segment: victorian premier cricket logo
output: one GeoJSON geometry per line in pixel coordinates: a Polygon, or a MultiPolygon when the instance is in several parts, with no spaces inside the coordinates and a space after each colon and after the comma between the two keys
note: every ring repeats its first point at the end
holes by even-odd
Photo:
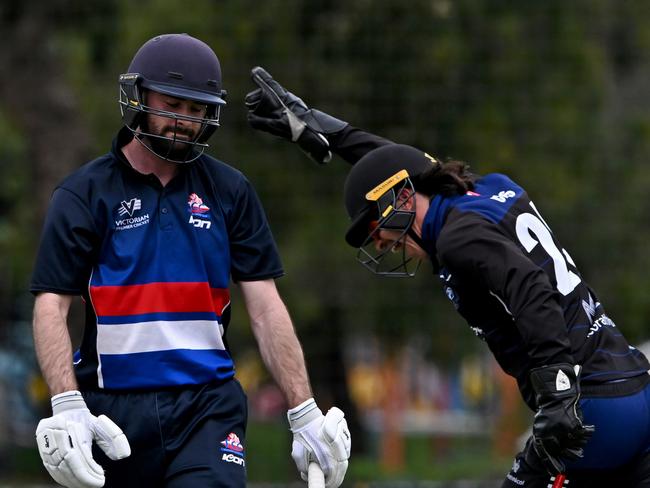
{"type": "Polygon", "coordinates": [[[138,198],[132,198],[129,200],[122,200],[118,209],[119,218],[115,220],[116,230],[126,230],[135,228],[149,223],[149,214],[139,215],[135,215],[137,211],[141,210],[142,206],[142,201],[138,198]]]}

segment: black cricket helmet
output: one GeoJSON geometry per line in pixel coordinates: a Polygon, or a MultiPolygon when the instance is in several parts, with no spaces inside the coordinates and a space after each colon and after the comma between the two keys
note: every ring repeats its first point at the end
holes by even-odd
{"type": "Polygon", "coordinates": [[[407,256],[404,242],[409,235],[420,245],[421,239],[411,230],[415,217],[415,184],[420,175],[434,168],[439,163],[427,153],[408,145],[390,144],[373,150],[364,155],[352,168],[345,182],[344,195],[346,210],[352,222],[345,237],[348,244],[358,249],[357,258],[363,265],[375,273],[383,276],[396,277],[414,276],[420,262],[407,256]],[[396,237],[391,245],[381,249],[376,249],[375,240],[381,230],[397,231],[396,237]],[[409,200],[413,203],[407,208],[405,204],[409,200]]]}
{"type": "Polygon", "coordinates": [[[219,126],[220,109],[225,103],[226,92],[222,88],[222,77],[220,63],[215,53],[207,44],[187,34],[166,34],[154,37],[141,46],[133,58],[127,72],[119,76],[120,95],[119,100],[123,123],[145,147],[161,158],[176,162],[189,162],[199,157],[208,146],[207,141],[219,126]],[[146,105],[146,89],[185,100],[190,100],[206,106],[205,114],[201,117],[196,117],[178,114],[170,111],[158,110],[146,105]],[[147,127],[146,118],[147,113],[174,120],[177,129],[179,120],[202,124],[193,140],[178,137],[175,129],[172,137],[151,133],[147,127]],[[173,147],[180,143],[187,146],[185,150],[173,152],[173,147]],[[149,144],[142,138],[149,139],[149,144]]]}

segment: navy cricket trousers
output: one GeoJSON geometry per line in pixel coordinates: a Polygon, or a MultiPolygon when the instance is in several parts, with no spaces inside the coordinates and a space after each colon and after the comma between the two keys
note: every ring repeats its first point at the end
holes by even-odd
{"type": "Polygon", "coordinates": [[[93,456],[106,472],[106,488],[143,488],[154,487],[177,488],[244,488],[246,484],[245,445],[245,430],[247,418],[247,399],[239,383],[235,379],[222,383],[147,392],[123,392],[85,391],[83,395],[90,410],[94,415],[106,414],[125,432],[131,446],[132,453],[130,457],[119,461],[110,461],[97,446],[93,446],[93,456]]]}

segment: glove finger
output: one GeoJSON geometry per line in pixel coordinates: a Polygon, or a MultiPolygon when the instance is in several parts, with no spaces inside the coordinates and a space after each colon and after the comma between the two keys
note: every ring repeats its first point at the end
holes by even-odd
{"type": "Polygon", "coordinates": [[[40,421],[37,430],[37,440],[40,457],[44,466],[52,478],[60,485],[66,486],[66,479],[59,469],[59,465],[62,463],[63,459],[57,443],[59,439],[68,443],[67,434],[64,430],[58,430],[61,434],[57,435],[56,431],[50,428],[44,427],[44,421],[40,421]]]}
{"type": "Polygon", "coordinates": [[[286,120],[280,120],[273,118],[260,117],[250,112],[247,115],[247,119],[250,126],[254,129],[269,133],[276,136],[281,137],[285,139],[289,137],[288,125],[286,120]]]}
{"type": "Polygon", "coordinates": [[[595,430],[592,426],[586,426],[586,428],[581,428],[573,432],[569,433],[567,445],[571,447],[584,447],[588,442],[591,438],[595,430]]]}
{"type": "Polygon", "coordinates": [[[90,451],[90,442],[84,443],[86,428],[79,423],[67,421],[65,429],[52,431],[50,442],[56,444],[56,450],[51,457],[51,463],[44,459],[44,465],[54,480],[58,483],[69,488],[79,488],[100,487],[104,485],[104,474],[102,469],[92,458],[90,451]]]}
{"type": "Polygon", "coordinates": [[[87,428],[75,422],[68,422],[68,428],[70,448],[69,453],[64,456],[67,462],[69,457],[74,457],[75,466],[69,465],[79,479],[84,479],[88,474],[90,478],[101,478],[103,487],[104,469],[92,458],[92,440],[88,440],[87,428]]]}
{"type": "Polygon", "coordinates": [[[325,488],[336,488],[341,485],[344,479],[348,466],[348,460],[335,463],[337,464],[331,468],[329,476],[325,477],[325,488]]]}
{"type": "Polygon", "coordinates": [[[584,457],[584,450],[581,448],[565,448],[561,454],[562,457],[569,460],[574,461],[580,459],[584,457]]]}
{"type": "Polygon", "coordinates": [[[344,414],[340,409],[336,407],[330,408],[325,416],[322,427],[322,431],[326,439],[331,442],[335,439],[339,430],[339,426],[341,423],[345,423],[344,414]]]}
{"type": "Polygon", "coordinates": [[[65,480],[64,486],[71,488],[99,488],[104,486],[105,480],[103,472],[99,473],[94,472],[88,468],[87,460],[82,456],[81,451],[76,450],[70,453],[59,467],[59,470],[64,474],[65,480]]]}
{"type": "Polygon", "coordinates": [[[294,439],[292,443],[292,448],[291,455],[296,465],[299,472],[306,478],[308,470],[309,460],[309,450],[300,442],[294,439]]]}
{"type": "Polygon", "coordinates": [[[588,438],[590,438],[596,430],[594,425],[583,425],[581,430],[582,434],[588,438]]]}
{"type": "Polygon", "coordinates": [[[278,97],[283,97],[287,91],[276,81],[273,78],[263,67],[257,66],[252,69],[251,72],[252,79],[260,88],[265,89],[269,89],[276,93],[278,97]]]}
{"type": "Polygon", "coordinates": [[[544,464],[548,472],[551,474],[563,473],[565,470],[565,465],[560,459],[555,457],[548,452],[543,442],[538,438],[534,436],[534,441],[533,446],[543,464],[544,464]]]}
{"type": "Polygon", "coordinates": [[[65,486],[72,488],[68,479],[64,473],[60,470],[59,466],[50,465],[43,463],[46,469],[54,481],[60,485],[65,486]]]}
{"type": "Polygon", "coordinates": [[[127,438],[123,432],[111,419],[104,415],[100,415],[97,419],[93,426],[93,431],[95,435],[95,440],[98,445],[106,454],[110,459],[115,460],[122,459],[130,456],[131,452],[130,446],[127,438]]]}
{"type": "Polygon", "coordinates": [[[246,94],[244,99],[245,103],[249,110],[254,110],[259,103],[262,97],[262,88],[258,88],[246,94]]]}
{"type": "Polygon", "coordinates": [[[343,412],[336,407],[332,407],[327,413],[324,419],[321,429],[321,434],[326,442],[330,444],[332,452],[336,460],[340,462],[349,459],[351,443],[349,430],[343,412]]]}

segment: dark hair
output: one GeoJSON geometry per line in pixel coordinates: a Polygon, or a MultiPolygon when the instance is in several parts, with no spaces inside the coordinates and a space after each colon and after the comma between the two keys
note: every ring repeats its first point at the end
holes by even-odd
{"type": "Polygon", "coordinates": [[[439,194],[445,196],[461,195],[474,189],[474,183],[478,177],[469,171],[470,166],[461,161],[449,160],[450,161],[441,162],[430,169],[416,176],[413,180],[414,187],[417,192],[430,196],[439,194]]]}

